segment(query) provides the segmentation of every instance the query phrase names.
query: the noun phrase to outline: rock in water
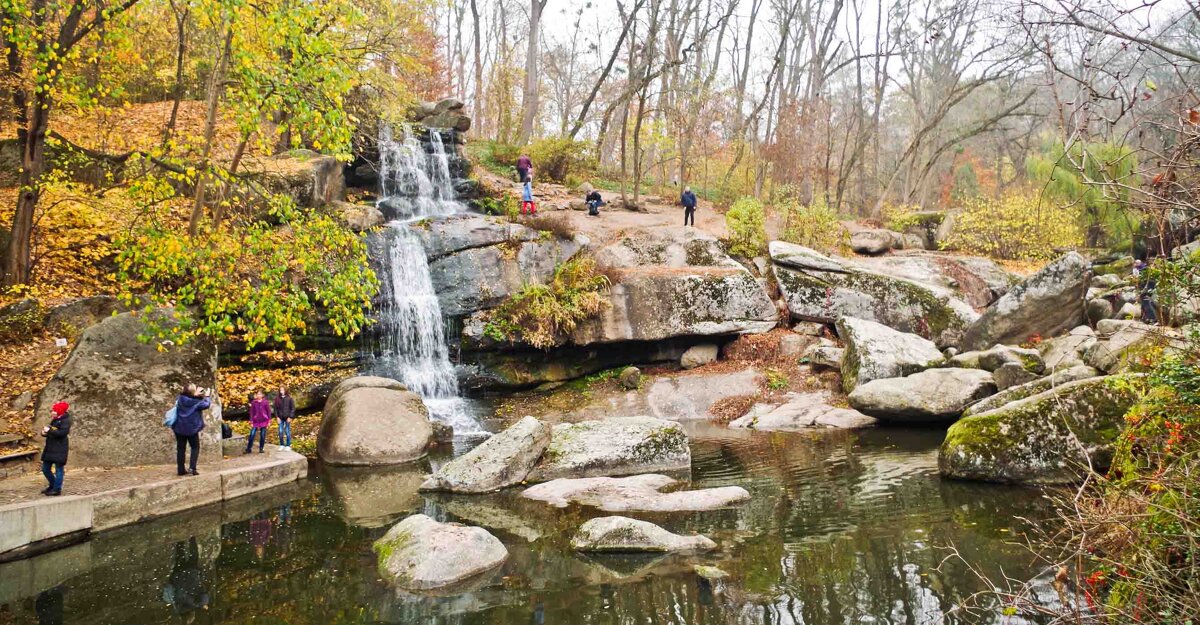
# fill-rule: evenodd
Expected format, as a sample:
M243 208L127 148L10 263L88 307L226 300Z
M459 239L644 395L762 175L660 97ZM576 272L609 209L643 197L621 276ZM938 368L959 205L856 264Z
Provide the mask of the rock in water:
M572 548L579 551L598 552L655 552L660 553L690 551L708 551L717 548L716 543L704 536L684 536L672 533L652 523L619 516L611 516L592 519L583 524L572 539Z
M1111 460L1111 446L1125 426L1124 415L1140 398L1137 373L1075 381L987 412L977 413L960 420L950 427L939 452L939 468L942 475L953 478L1008 483L1062 484L1075 482L1084 475L1089 465L1098 471L1104 471Z
M786 403L758 414L753 410L748 414L731 422L728 427L736 429L742 428L766 431L800 431L813 428L827 427L849 429L871 427L877 424L875 419L852 409L835 407L829 404L831 400L828 392L792 394Z
M1060 370L1049 375L1018 386L1013 386L981 400L971 405L964 411L963 416L969 416L998 408L1002 406L1046 391L1073 381L1090 378L1102 375L1101 371L1085 365L1081 365L1076 367Z
M838 333L845 344L841 366L843 387L846 392L850 392L859 385L877 379L902 377L940 364L945 359L934 343L919 336L897 331L875 322L843 316L837 322Z
M849 395L849 404L859 411L883 420L906 423L949 421L957 419L968 405L997 392L992 373L976 369L945 368L922 371L903 378L877 379L858 386Z
M439 490L462 493L482 493L495 491L522 482L533 469L551 440L551 428L533 417L527 416L505 430L494 435L467 453L442 466L438 471L421 485L421 490Z
M711 344L701 344L689 348L682 356L680 360L680 366L684 369L693 369L714 362L717 358L719 349L717 345Z
M574 424L561 424L554 426L550 443L543 454L541 461L527 479L530 481L544 481L567 477L571 478L636 474L660 471L688 470L691 463L690 449L687 436L678 423L642 416L612 418L600 421L586 421Z
M598 508L608 512L691 512L717 510L749 501L751 496L745 489L735 486L702 489L689 491L676 490L661 492L665 488L676 486L680 482L668 476L656 474L645 474L619 478L603 477L571 479L557 479L530 487L521 494L523 498L545 502L556 507L565 507L571 503Z
M144 344L137 337L147 330L140 315L124 313L106 319L84 330L66 361L38 396L35 430L39 431L49 420L49 408L53 403L64 401L70 404L73 418L69 463L73 467L111 467L173 464L175 460L175 442L169 430L162 426L162 415L170 408L185 385L191 382L210 389L216 385L217 349L211 342L199 340L180 346L163 345L165 351L159 351L157 343ZM219 401L214 401L214 408L204 412L205 429L200 432L200 462L218 462L222 457ZM166 309L152 313L159 323L174 323Z
M433 430L426 408L418 395L407 390L403 384L395 380L369 376L357 376L343 381L335 387L326 403L318 436L317 452L322 461L335 465L385 465L412 461L423 457L433 437Z
M494 569L504 563L508 556L507 550L499 540L482 528L440 523L425 515L418 514L406 518L394 526L381 538L374 543L373 549L377 555L379 575L400 587L412 590L431 590L463 582Z
M968 328L960 346L967 350L983 349L996 344L1019 344L1034 336L1053 337L1081 324L1085 320L1084 297L1087 287L1090 264L1077 252L1070 252L1011 289L988 308L982 316Z
M830 323L843 316L870 320L898 330L923 336L943 347L957 344L967 326L979 316L969 304L956 298L947 290L907 279L898 278L841 260L827 257L807 248L774 240L770 245L774 273L792 319Z

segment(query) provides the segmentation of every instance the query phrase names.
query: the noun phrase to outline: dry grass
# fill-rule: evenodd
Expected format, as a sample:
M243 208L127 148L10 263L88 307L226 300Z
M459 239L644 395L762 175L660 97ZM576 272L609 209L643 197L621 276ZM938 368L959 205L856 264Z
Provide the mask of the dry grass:
M573 239L576 235L576 230L569 220L565 216L559 215L535 215L537 216L520 217L520 223L532 229L544 232L550 232L555 238L568 240Z

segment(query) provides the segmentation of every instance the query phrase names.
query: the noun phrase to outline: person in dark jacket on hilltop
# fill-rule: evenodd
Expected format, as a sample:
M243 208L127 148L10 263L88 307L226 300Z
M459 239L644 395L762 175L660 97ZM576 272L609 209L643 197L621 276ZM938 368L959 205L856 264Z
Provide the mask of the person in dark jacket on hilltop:
M69 449L69 434L72 420L69 411L69 405L65 402L56 402L51 408L53 416L49 424L43 428L41 435L46 438L45 446L42 455L42 471L48 482L48 487L42 491L44 495L53 496L60 495L64 477L65 466L67 462Z
M697 199L695 195L689 187L685 187L680 200L685 210L685 226L690 225L694 226L694 216L697 204Z
M290 421L295 415L295 403L286 386L280 386L277 394L273 401L273 409L278 422L279 445L290 449L292 440Z
M527 179L532 169L532 163L530 158L527 154L522 154L517 161L518 182L524 183Z
M176 439L177 449L177 463L178 475L198 475L197 466L199 451L199 434L205 426L202 412L211 406L211 389L201 389L190 383L182 394L178 397L176 405L176 419L172 427ZM190 447L190 458L187 472L184 465L185 447Z

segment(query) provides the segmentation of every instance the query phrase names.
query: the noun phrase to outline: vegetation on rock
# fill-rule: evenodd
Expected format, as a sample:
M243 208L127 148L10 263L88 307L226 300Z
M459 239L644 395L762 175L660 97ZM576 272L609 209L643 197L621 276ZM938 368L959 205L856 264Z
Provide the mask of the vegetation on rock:
M504 342L521 342L540 349L547 349L561 344L567 335L577 327L579 323L600 313L609 305L606 294L610 281L591 256L579 255L557 266L553 277L548 284L530 283L509 297L499 306L488 312L484 332L491 339Z

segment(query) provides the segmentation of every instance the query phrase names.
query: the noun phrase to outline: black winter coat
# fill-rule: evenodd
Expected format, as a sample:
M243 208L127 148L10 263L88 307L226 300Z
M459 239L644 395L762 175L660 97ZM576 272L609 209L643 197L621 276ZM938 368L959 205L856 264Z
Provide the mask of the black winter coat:
M72 419L69 412L53 419L49 424L50 430L45 434L46 440L42 457L42 461L66 465L68 459L69 445L68 435L70 431Z
M277 395L273 402L273 410L277 418L281 420L289 420L295 417L295 403L293 398L290 394L281 396Z

